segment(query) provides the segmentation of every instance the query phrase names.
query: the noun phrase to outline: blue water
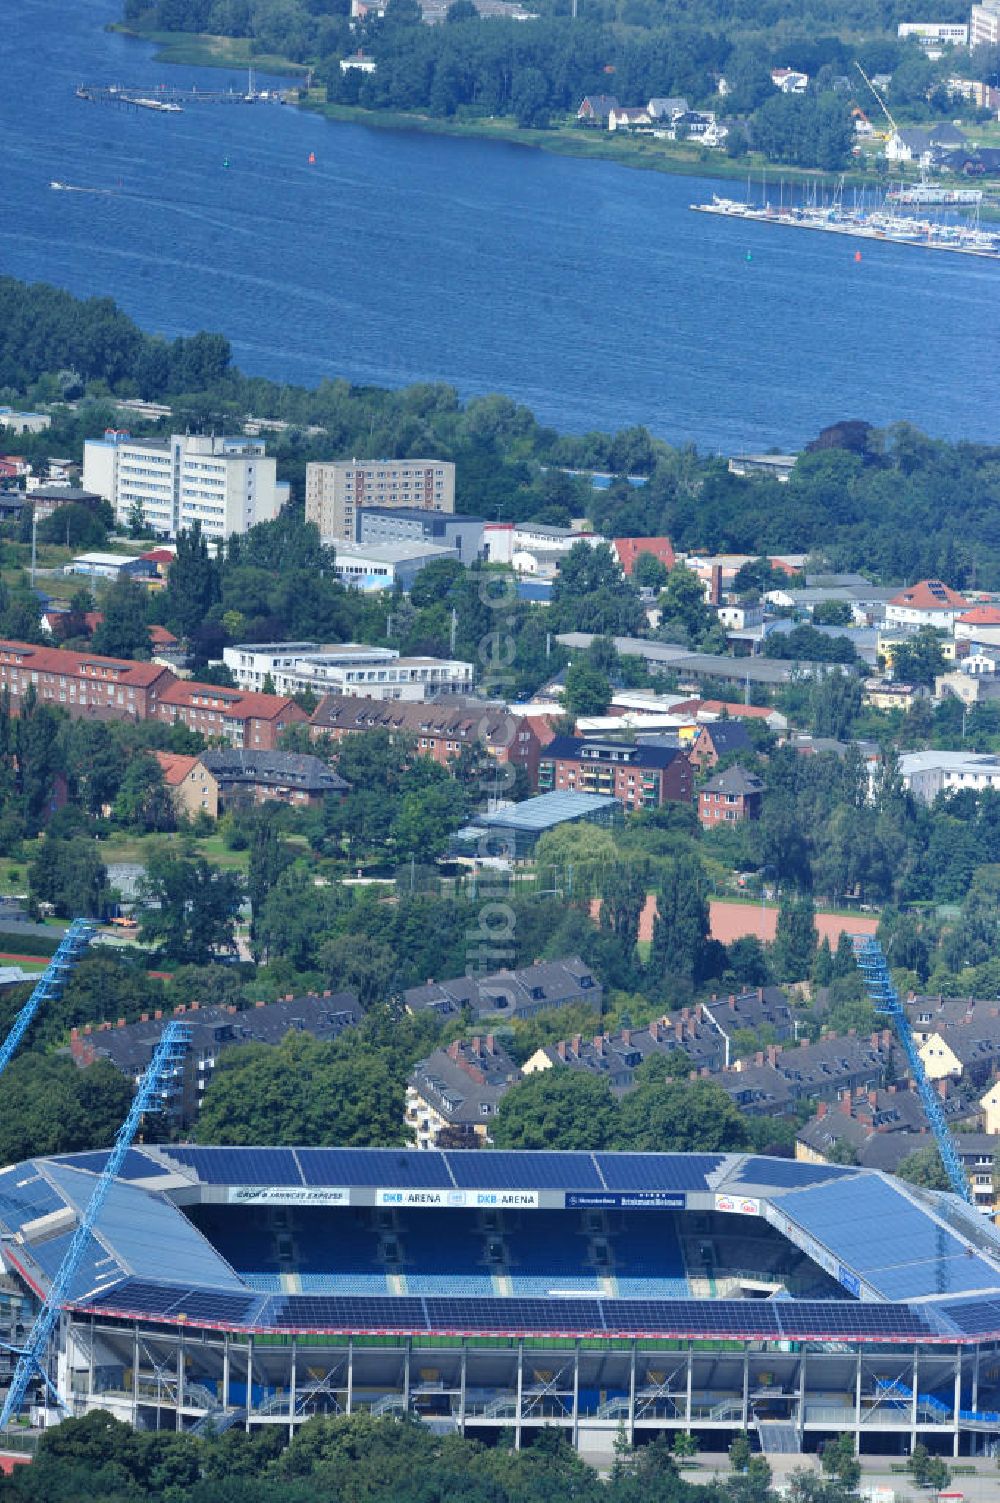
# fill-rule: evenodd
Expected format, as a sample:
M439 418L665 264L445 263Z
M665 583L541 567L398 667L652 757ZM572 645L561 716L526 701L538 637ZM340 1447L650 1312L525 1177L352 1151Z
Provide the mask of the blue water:
M785 229L739 225L688 212L719 184L641 172L509 146L336 125L279 106L198 106L176 117L84 104L73 96L77 82L244 87L245 74L157 65L148 46L103 31L119 13L116 0L8 0L3 17L4 80L0 95L0 272L53 282L79 294L110 294L147 329L173 335L205 328L226 332L245 370L311 385L326 377L387 385L443 380L468 394L505 391L557 427L576 432L642 423L669 440L723 450L800 444L834 419L907 420L938 436L1000 440L1000 408L993 391L1000 330L1000 265L890 245L864 246L862 264L853 262L857 242ZM51 178L116 192L96 195L49 191Z

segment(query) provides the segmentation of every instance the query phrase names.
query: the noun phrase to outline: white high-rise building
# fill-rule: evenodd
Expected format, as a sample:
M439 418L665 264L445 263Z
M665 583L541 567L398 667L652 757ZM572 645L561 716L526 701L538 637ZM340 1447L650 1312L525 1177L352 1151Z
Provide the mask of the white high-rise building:
M84 487L112 503L118 525L127 527L138 505L148 526L165 537L172 537L199 522L206 537L217 542L276 516L289 497L288 483L276 481L276 460L266 455L264 442L258 439L196 435L173 435L168 439L137 439L120 430L108 430L101 439L87 440L84 447Z

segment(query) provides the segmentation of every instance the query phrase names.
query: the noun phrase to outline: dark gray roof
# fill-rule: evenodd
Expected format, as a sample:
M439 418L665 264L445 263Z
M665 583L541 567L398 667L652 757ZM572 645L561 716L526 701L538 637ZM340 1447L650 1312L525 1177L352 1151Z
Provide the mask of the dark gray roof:
M439 1049L416 1065L408 1084L450 1123L477 1123L492 1114L506 1091L520 1076L520 1069L504 1048L492 1036L454 1042L445 1049Z
M638 744L601 739L568 736L562 735L554 738L542 751L541 760L580 760L663 769L670 766L682 754L678 747L646 743Z
M283 785L309 792L322 793L348 791L349 784L317 756L286 752L220 748L203 752L199 760L219 783L230 783Z
M735 752L753 749L753 742L745 725L741 721L723 719L704 725L696 740L704 737L710 740L719 758Z
M440 982L428 981L426 985L409 989L402 995L408 1012L432 1011L442 1015L457 1014L466 1005L479 1015L502 1013L515 1016L518 1011L555 1007L581 999L592 1000L596 1012L601 1010L603 989L591 970L576 956L564 960L543 962L519 970L499 971L486 977L464 976Z
M742 767L736 765L712 776L703 786L702 791L747 796L762 793L765 785L758 777L745 771Z
M278 1044L290 1031L305 1032L320 1040L330 1040L360 1021L364 1013L353 991L287 997L270 1004L260 1004L242 1011L222 1006L188 1008L183 1011L183 1022L191 1028L192 1056L207 1048L214 1050L249 1043ZM125 1074L134 1077L146 1068L164 1029L176 1014L170 1013L119 1027L99 1029L80 1035L98 1057L106 1058Z

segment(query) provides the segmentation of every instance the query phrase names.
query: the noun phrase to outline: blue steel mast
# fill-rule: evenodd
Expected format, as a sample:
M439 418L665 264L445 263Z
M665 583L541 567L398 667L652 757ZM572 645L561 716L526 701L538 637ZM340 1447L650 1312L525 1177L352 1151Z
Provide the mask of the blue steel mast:
M58 947L18 1015L0 1049L0 1075L4 1071L17 1049L42 1003L57 998L60 994L72 968L86 952L92 940L96 927L90 920L77 918L68 927Z
M47 1368L47 1353L51 1337L113 1182L119 1174L145 1114L162 1111L167 1100L174 1093L190 1041L190 1027L172 1021L164 1031L151 1060L139 1083L128 1115L120 1130L88 1204L22 1350L0 1417L0 1430L4 1430L20 1409L29 1383L35 1375L51 1389ZM53 1390L56 1400L65 1408L61 1397Z
M967 1177L954 1143L938 1097L927 1078L904 1007L892 983L886 959L878 942L869 936L854 936L852 940L855 958L864 978L866 989L876 1012L891 1018L911 1071L929 1125L934 1135L944 1168L954 1193L970 1204L975 1204Z

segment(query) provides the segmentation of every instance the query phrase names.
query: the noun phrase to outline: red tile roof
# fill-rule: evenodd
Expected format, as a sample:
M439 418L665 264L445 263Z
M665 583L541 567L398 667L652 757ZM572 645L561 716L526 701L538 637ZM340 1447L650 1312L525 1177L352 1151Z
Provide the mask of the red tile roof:
M136 662L46 646L42 647L17 641L3 640L0 644L0 662L15 664L27 670L61 674L93 681L97 679L113 679L117 682L138 687L147 687L169 673L162 665L148 662Z
M148 629L151 644L155 647L178 646L178 639L165 626L153 624ZM83 614L83 620L88 632L92 633L104 622L104 612L88 611ZM70 611L56 611L50 610L44 613L50 627L71 615Z
M960 624L978 626L1000 626L1000 608L988 605L977 605L958 618Z
M614 539L612 545L617 555L625 575L630 576L640 555L644 553L650 553L666 566L668 570L673 568L675 560L674 550L668 537L623 537Z
M923 610L933 610L950 611L967 608L970 603L959 593L937 580L923 580L899 593L890 600L889 604Z
M295 701L288 697L240 690L191 680L177 680L168 687L160 697L161 704L216 710L232 718L269 720L287 718L304 721L308 718Z
M725 711L732 719L736 717L766 719L774 713L773 709L767 707L751 706L736 702L725 702L718 700L705 700L694 699L672 706L670 714L688 714L695 716L701 713L720 715Z
M167 785L173 787L179 786L198 763L199 757L192 755L173 754L168 752L156 751L154 755L164 774L164 780Z

